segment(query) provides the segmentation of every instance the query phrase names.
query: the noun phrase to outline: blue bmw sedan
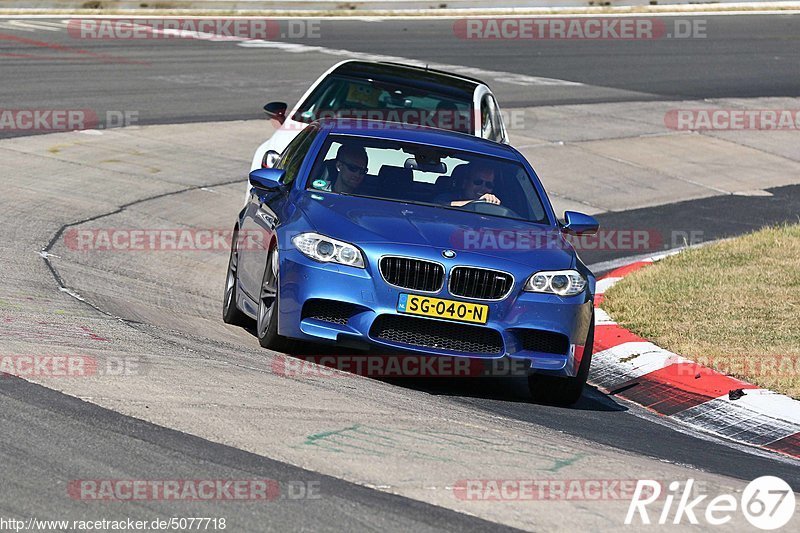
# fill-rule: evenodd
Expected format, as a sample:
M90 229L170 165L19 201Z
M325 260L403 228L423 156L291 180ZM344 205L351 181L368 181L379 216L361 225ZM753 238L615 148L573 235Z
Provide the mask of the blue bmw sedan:
M593 299L595 280L565 236L595 233L599 225L591 216L569 211L559 221L533 168L515 148L464 134L404 124L339 120L312 123L292 141L274 168L254 170L250 175L250 200L237 218L225 286L223 321L239 325L255 319L257 336L262 347L289 352L298 340L428 355L513 360L529 369L528 379L534 400L567 405L578 400L589 373L593 339Z

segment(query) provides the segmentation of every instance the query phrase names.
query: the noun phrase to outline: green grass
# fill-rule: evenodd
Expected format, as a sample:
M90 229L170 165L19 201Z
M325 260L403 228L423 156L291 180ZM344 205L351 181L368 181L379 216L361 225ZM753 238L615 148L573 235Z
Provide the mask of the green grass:
M720 371L800 399L800 224L766 228L738 238L684 251L629 275L608 291L602 306L621 325L664 348Z

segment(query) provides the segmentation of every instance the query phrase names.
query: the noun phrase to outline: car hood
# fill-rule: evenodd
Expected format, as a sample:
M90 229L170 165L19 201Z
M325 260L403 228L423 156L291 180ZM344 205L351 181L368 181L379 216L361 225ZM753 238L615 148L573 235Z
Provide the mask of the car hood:
M290 124L285 123L273 133L269 140L269 149L282 153L288 145L308 124L293 122Z
M262 162L264 155L269 149L277 152L282 153L288 145L300 132L304 126L296 122L293 126L285 124L274 131L271 137L257 148L254 154L251 164L251 171L262 168Z
M371 243L400 243L415 246L425 246L499 258L529 266L553 269L574 268L576 253L557 228L522 221L448 209L406 203L306 191L297 204L318 232L334 238L359 245Z

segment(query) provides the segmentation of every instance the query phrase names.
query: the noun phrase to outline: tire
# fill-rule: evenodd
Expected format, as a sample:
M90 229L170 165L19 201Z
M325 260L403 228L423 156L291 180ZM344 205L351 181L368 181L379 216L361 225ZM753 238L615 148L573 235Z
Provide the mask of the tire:
M238 290L237 270L238 266L238 251L237 247L238 233L238 229L234 229L231 246L231 250L226 277L225 290L223 300L223 321L226 323L239 326L245 326L249 321L248 317L237 307L236 302Z
M561 406L571 406L580 399L589 374L593 349L594 327L594 316L587 336L586 346L581 363L576 376L567 378L533 373L528 376L529 390L534 401L538 403Z
M291 340L278 334L278 319L279 299L278 292L279 270L279 261L277 245L273 244L268 255L259 294L256 333L261 347L280 352L288 352L293 348L294 344Z

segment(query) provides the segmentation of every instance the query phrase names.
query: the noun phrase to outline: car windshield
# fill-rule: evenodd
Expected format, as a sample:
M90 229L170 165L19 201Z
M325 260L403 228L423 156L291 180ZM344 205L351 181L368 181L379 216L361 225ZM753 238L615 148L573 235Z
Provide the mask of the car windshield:
M435 93L423 88L413 87L375 80L358 79L339 76L330 76L323 81L302 104L291 118L296 121L308 123L325 118L356 118L423 125L468 133L474 133L471 124L472 102L456 99L452 96Z
M345 135L330 135L319 154L307 181L306 188L311 190L405 202L541 223L549 223L543 204L525 167L518 162L449 149L438 148L409 142Z

